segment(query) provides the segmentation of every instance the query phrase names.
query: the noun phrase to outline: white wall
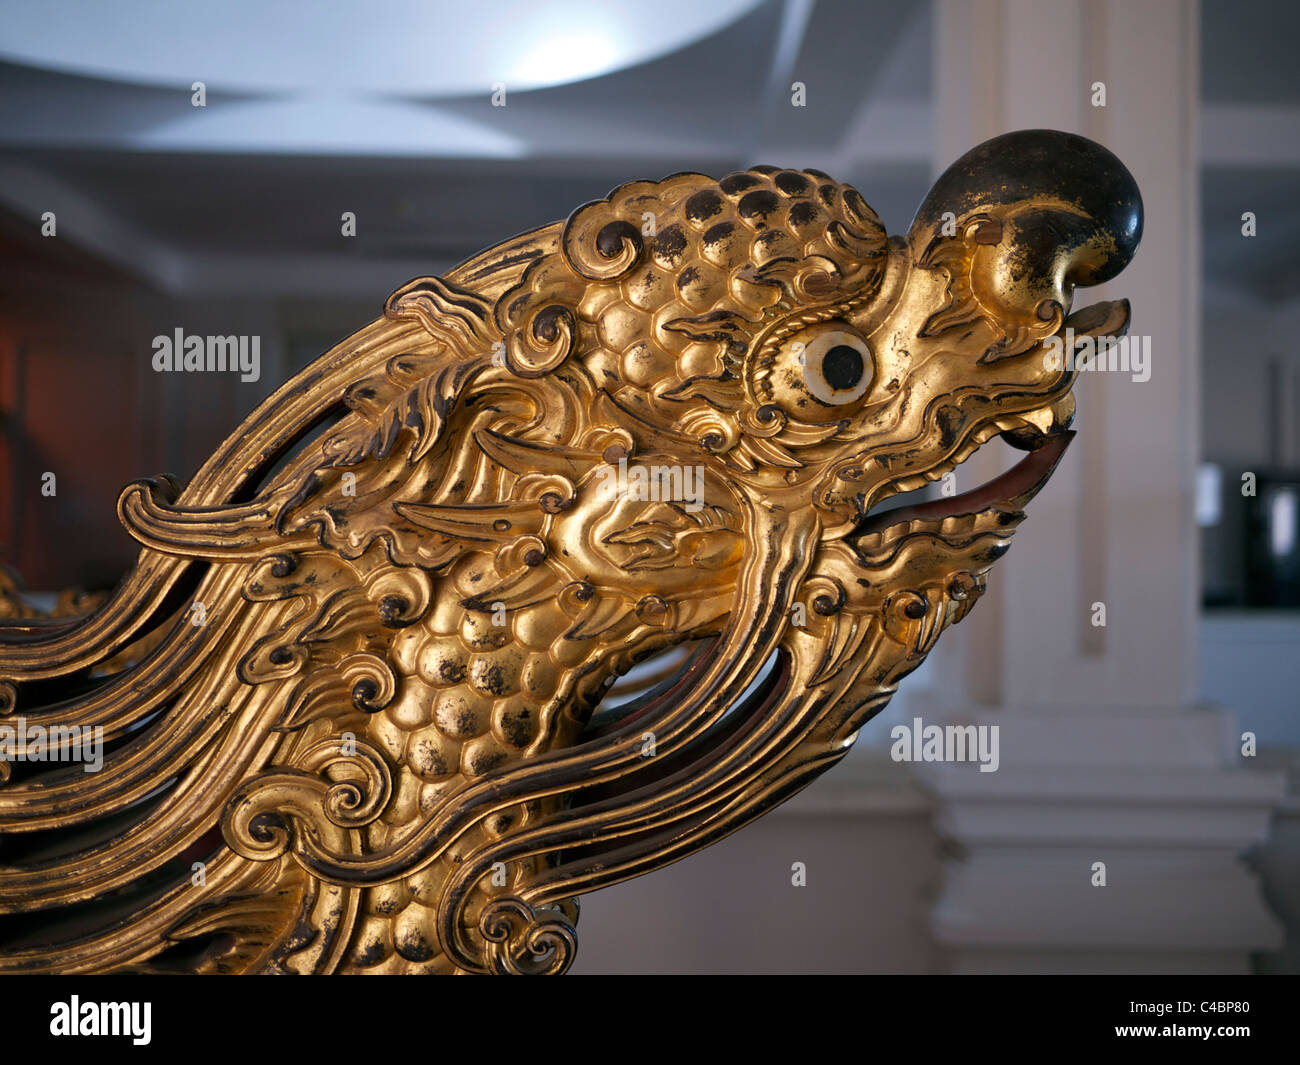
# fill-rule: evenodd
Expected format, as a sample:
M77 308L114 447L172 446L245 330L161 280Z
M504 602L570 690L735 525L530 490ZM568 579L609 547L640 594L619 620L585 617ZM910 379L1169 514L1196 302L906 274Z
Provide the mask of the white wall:
M938 889L940 873L938 839L932 828L930 804L912 783L906 768L877 758L853 755L790 802L716 845L667 868L582 898L576 974L657 973L921 973L941 970L944 962L929 933L929 907ZM805 863L806 887L792 885L792 864Z

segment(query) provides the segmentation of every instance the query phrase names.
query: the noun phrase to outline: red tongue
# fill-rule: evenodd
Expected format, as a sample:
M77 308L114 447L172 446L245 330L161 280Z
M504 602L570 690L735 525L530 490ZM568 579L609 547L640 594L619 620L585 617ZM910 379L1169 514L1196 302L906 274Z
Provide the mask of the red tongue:
M997 478L971 491L952 497L880 512L869 516L858 526L856 533L861 535L911 520L941 520L946 517L973 513L999 505L1008 510L1020 510L1038 493L1060 460L1075 433L1068 430L1050 435L1041 446Z

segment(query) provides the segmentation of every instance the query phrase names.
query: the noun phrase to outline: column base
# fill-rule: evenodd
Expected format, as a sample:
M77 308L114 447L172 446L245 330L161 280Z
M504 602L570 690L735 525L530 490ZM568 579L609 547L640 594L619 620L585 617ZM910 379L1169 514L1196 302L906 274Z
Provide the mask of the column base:
M945 706L924 693L911 707L926 724L999 725L1000 760L996 772L980 772L975 764L919 763L914 770L937 804L936 827L948 851L944 887L930 914L934 937L947 954L949 970L964 973L1249 973L1251 952L1277 950L1285 932L1264 902L1255 873L1241 856L1267 838L1271 814L1286 794L1284 773L1243 768L1235 758L1233 718L1223 710L1061 709L1026 711Z

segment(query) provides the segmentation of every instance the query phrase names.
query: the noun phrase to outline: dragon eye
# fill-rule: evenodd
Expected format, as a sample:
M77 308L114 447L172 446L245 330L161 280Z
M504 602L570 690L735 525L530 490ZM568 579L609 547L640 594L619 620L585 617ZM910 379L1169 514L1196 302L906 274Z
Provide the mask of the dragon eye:
M860 398L870 386L873 376L872 354L867 342L855 333L835 328L824 328L818 331L806 330L794 338L794 348L798 351L804 385L816 400L831 406L842 406Z
M833 320L807 326L785 339L757 375L756 390L761 402L775 403L789 415L806 423L817 423L842 418L850 405L858 403L869 393L875 376L874 355L868 342L848 322Z

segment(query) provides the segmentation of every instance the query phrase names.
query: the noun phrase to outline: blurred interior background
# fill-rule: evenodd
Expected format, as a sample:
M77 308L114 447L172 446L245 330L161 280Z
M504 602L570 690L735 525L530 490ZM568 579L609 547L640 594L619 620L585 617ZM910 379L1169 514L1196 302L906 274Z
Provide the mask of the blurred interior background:
M1139 5L1087 0L746 0L460 4L424 2L184 5L128 0L111 5L9 1L0 28L0 556L36 593L112 585L135 557L113 507L126 481L165 471L186 477L253 406L285 378L379 313L386 294L414 276L438 273L512 234L558 218L623 181L694 169L717 176L757 163L819 168L858 187L892 232L903 232L934 176L966 148L1003 130L1041 124L1080 131L1113 147L1143 185L1149 235L1133 266L1101 295L1133 299L1135 333L1154 337L1150 382L1097 374L1080 384L1079 442L1004 564L1005 592L944 641L844 763L783 809L703 854L585 901L579 971L1300 970L1300 437L1299 72L1300 7L1270 0L1157 0ZM889 728L915 717L1001 722L1003 770L987 776L891 761ZM153 372L151 338L174 331L261 336L261 379ZM1098 600L1112 611L1104 636L1078 620ZM1092 887L1092 862L1107 861L1113 887ZM791 886L792 863L806 864L807 887ZM45 472L57 472L57 494L40 494Z

